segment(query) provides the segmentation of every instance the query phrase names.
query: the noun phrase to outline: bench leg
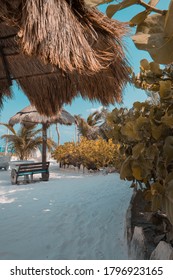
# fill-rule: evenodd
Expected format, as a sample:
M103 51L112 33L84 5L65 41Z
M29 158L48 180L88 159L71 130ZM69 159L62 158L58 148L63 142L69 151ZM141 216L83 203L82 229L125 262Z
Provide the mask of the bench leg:
M24 175L24 182L25 180L27 184L28 183L30 182L29 177L29 175Z
M14 184L12 185L17 184L17 173L15 169L12 169L11 174L11 183Z
M48 181L49 179L49 172L45 172L47 173L42 173L42 180L44 181Z

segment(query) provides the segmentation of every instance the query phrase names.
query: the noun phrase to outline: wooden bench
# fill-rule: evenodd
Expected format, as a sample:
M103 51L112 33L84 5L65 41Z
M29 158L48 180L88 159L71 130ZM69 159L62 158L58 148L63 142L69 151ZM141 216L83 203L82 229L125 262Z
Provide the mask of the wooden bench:
M33 182L33 175L36 174L42 174L42 176L41 180L44 181L48 181L49 179L49 162L41 162L37 163L33 163L17 164L15 168L11 170L11 182L12 184L16 184L19 183L18 178L18 177L23 176L24 176L24 181L26 181L26 183Z

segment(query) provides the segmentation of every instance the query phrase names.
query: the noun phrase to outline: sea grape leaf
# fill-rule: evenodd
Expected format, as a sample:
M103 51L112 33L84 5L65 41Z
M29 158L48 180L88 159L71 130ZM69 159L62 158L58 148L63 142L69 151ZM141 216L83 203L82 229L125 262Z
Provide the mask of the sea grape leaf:
M154 195L152 199L151 211L155 211L154 212L160 209L161 209L162 203L162 196L160 195Z
M126 136L131 140L140 140L140 138L136 130L135 129L134 122L132 121L128 121L130 122L126 122L124 126L122 126L121 131L122 134Z
M147 160L151 160L151 161L155 160L158 156L159 155L159 151L156 145L152 144L154 145L151 145L147 148L145 150L145 155Z
M151 136L151 127L150 123L149 118L141 116L139 116L136 120L134 126L134 128L133 128L136 132L138 134L138 138L143 139L145 137L147 138Z
M143 103L137 101L133 103L133 108L138 110L139 112L143 106Z
M134 16L129 22L129 25L132 26L138 25L142 23L147 17L150 12L146 10L144 11L143 11Z
M173 35L173 0L170 1L172 2L170 2L168 10L166 14L164 29L165 37L171 38Z
M150 64L147 59L142 59L140 62L140 66L142 70L150 70Z
M126 179L130 181L134 180L133 179L133 177L131 167L131 156L129 156L123 163L120 170L120 178L122 179Z
M148 201L151 201L152 199L152 197L151 190L146 190L144 193L144 199Z
M173 157L173 136L168 136L167 138L166 136L165 142L163 148L163 154L166 160L166 164L168 164L172 161Z
M142 171L140 166L134 166L133 164L132 169L132 173L135 179L141 181L143 178L141 174L142 174Z
M154 62L150 62L150 69L153 73L157 75L161 75L162 74L162 70L160 69L160 65L158 63Z
M155 7L160 0L150 0L148 4L153 7Z
M169 173L168 173L165 179L165 185L166 185L171 181L173 180L173 171Z
M168 186L167 186L164 198L164 204L163 202L164 208L164 209L171 223L173 224L173 180L171 180L170 182L169 180Z
M164 114L166 115L161 118L162 123L171 128L173 128L173 117L171 114L170 116L166 114Z
M159 94L162 99L165 99L169 98L171 94L171 90L172 84L170 80L165 80L167 81L160 81L159 80L160 88Z
M160 45L159 42L162 37L164 33L165 16L157 14L155 14L148 16L144 21L144 22L138 25L136 30L136 34L133 36L132 37L133 41L135 38L135 43L138 48L140 48L140 44L142 44L142 37L144 41L144 45L146 49L155 48L158 44L158 46ZM138 46L138 35L140 35L141 40L140 41ZM145 42L146 39L145 38L151 39L150 40ZM152 39L152 36L155 35L155 39Z
M141 155L145 148L145 144L143 143L139 143L135 145L132 149L132 155L133 159L138 159L140 155Z
M163 129L163 125L157 125L159 126L152 124L151 125L151 130L152 136L155 140L159 140L159 139L162 135Z
M156 182L152 184L151 187L151 194L154 195L159 194L163 195L165 193L165 189L163 185L158 182Z
M128 7L132 5L137 3L139 1L137 0L125 0L121 2L122 3L111 5L109 5L106 11L107 16L110 18L118 11Z
M162 64L167 64L172 63L173 59L173 54L172 50L173 46L173 32L170 32L170 36L166 35L165 31L165 27L166 15L155 14L147 17L143 22L144 23L139 24L135 34L132 38L137 48L140 49L148 51L151 56L155 62ZM171 28L173 28L173 25L170 24ZM172 15L172 11L170 14Z
M138 180L142 181L148 178L149 175L153 166L151 162L152 161L148 161L146 162L145 158L142 156L138 158L138 160L136 160L136 159L131 161L131 165L132 173L135 179Z

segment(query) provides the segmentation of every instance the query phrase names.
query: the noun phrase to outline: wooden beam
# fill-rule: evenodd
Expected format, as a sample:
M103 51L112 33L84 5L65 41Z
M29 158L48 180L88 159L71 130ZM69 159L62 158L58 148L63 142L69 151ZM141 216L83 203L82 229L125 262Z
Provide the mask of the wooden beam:
M56 71L54 72L45 72L36 74L32 74L26 75L15 77L11 77L11 80L17 80L25 78L30 78L34 77L45 76L53 74L58 74L58 72ZM5 77L0 77L0 81L8 79Z
M4 48L0 47L0 53L2 60L3 65L6 75L6 79L8 82L9 86L12 86L12 82L10 73L8 65L8 62L5 56L4 55L3 49Z
M0 40L4 40L12 38L18 35L17 34L17 33L8 35L4 36L1 37L0 35Z

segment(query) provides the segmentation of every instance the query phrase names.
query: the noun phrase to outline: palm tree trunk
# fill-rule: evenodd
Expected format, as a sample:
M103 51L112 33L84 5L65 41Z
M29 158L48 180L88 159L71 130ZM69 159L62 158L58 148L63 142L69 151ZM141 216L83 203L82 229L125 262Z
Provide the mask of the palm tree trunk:
M5 151L5 155L7 155L8 151L8 138L6 138ZM9 135L9 129L7 129L7 135Z
M58 147L60 144L60 134L59 130L58 123L56 123L56 128L58 139Z
M46 156L47 142L47 126L48 125L44 124L42 126L42 140L43 138L42 147L42 162L46 162Z

